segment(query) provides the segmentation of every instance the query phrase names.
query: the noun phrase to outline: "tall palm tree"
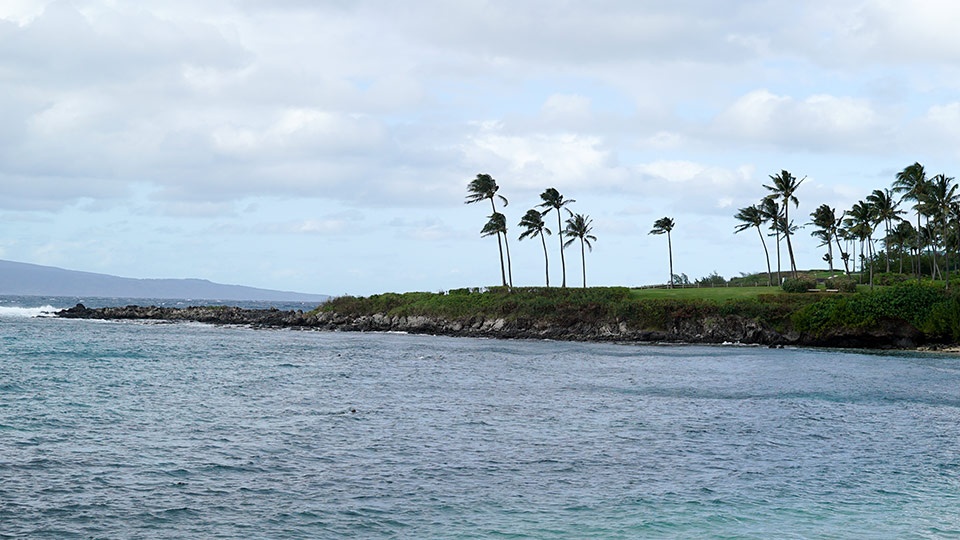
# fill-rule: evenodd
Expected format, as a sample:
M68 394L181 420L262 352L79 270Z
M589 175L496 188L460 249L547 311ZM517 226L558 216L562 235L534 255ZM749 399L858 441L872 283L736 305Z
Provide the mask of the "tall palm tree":
M873 208L876 219L884 223L885 234L884 238L886 265L886 272L890 272L890 242L889 238L893 227L893 222L899 220L904 211L898 210L899 202L893 199L893 192L889 189L881 190L877 189L867 196L866 200Z
M566 205L577 201L570 199L565 201L561 194L554 188L549 188L539 195L543 202L538 206L547 208L543 212L543 216L555 209L558 217L558 235L560 243L560 251L562 274L562 287L566 287L565 259L563 250L564 244L563 238L565 231L561 222L561 214L560 209Z
M580 239L583 277L583 287L586 288L585 254L584 245L592 251L592 246L591 241L596 241L596 237L592 234L592 219L588 216L580 214L575 214L567 210L570 216L566 221L566 227L564 231L564 235L570 238L563 245L564 248L573 243L576 239Z
M481 236L489 236L495 234L503 237L503 243L506 250L506 258L508 271L511 265L509 248L507 240L507 234L506 215L495 211L489 218L487 222L481 231ZM509 287L513 288L512 279L512 271L509 271L510 278Z
M467 185L468 193L465 204L469 204L479 202L489 198L492 207L493 213L498 214L494 202L494 198L499 198L505 207L508 205L508 200L501 195L497 194L499 187L492 175L481 173ZM501 234L498 230L497 234L503 287L508 285L506 268L504 262L504 258L503 241L501 241ZM510 281L512 287L512 274Z
M794 254L790 237L789 203L793 202L795 206L799 205L798 199L794 194L805 178L798 180L790 173L784 169L779 174L769 176L772 181L772 185L764 185L771 193L768 197L772 199L781 199L785 222L789 225L784 231L787 244L791 265L792 277L797 278L797 271Z
M917 258L916 276L918 281L920 280L920 246L922 245L921 230L921 216L922 204L927 188L928 182L926 178L924 167L916 161L914 164L906 167L896 175L896 179L893 184L893 192L903 193L903 198L915 201L915 207L917 211L916 243L918 247Z
M763 213L760 207L756 205L740 208L734 217L743 223L735 227L735 233L739 233L752 227L756 228L761 240L765 255L768 272L768 286L772 286L772 273L770 263L769 251L768 251L761 228L765 221Z
M545 241L545 235L551 234L550 229L546 227L542 217L542 213L535 209L529 209L518 224L526 230L518 237L521 241L526 238L533 238L539 236L541 239L544 253L545 261L546 287L550 287L549 276L549 265L547 249Z
M673 289L673 278L672 247L671 232L675 224L674 220L668 217L663 217L655 221L653 225L653 229L647 234L658 235L666 234L668 239L668 249L670 278L668 282L668 287Z

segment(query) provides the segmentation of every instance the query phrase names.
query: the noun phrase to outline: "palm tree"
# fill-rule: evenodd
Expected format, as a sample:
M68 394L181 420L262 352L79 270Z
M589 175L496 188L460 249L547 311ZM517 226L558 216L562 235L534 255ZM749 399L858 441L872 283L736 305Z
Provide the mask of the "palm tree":
M668 240L668 249L670 278L668 282L668 287L673 289L673 276L672 251L672 247L671 232L675 224L674 220L668 217L664 217L654 221L653 228L648 234L658 235L667 234Z
M899 273L903 273L904 246L909 247L912 256L912 244L915 240L917 235L913 225L908 221L904 220L899 222L894 227L890 234L890 240L892 244L896 245L899 253Z
M903 198L916 201L915 207L917 211L916 243L918 247L917 256L917 262L916 275L919 282L920 278L920 247L922 244L920 233L922 227L920 222L921 216L922 203L927 189L928 184L923 166L916 161L914 164L906 167L896 175L896 179L893 184L893 192L903 193Z
M494 203L494 198L499 198L505 207L508 205L508 200L501 195L496 195L499 187L493 177L488 174L481 173L468 184L468 195L466 198L465 204L475 203L489 198L492 207L493 213L498 214ZM497 235L503 286L507 287L507 274L504 262L503 243L501 240L501 234L498 230ZM512 275L510 275L510 282L512 287ZM504 221L504 231L506 229Z
M881 190L877 189L867 196L866 200L873 208L876 219L884 223L885 233L884 242L885 248L886 268L886 272L890 273L890 236L894 221L899 220L904 211L898 210L899 201L895 201L893 197L893 192L889 189Z
M541 239L544 252L545 262L546 286L550 287L549 278L549 265L547 249L544 236L552 233L546 226L542 218L542 213L535 209L529 209L518 224L526 229L519 237L521 241L525 238L531 238L539 236Z
M860 241L860 256L861 264L860 268L861 276L861 284L864 267L864 263L868 260L871 262L870 269L869 284L873 287L873 264L872 241L873 225L876 221L873 207L868 203L864 201L859 201L846 214L848 217L843 221L847 227L848 231Z
M768 271L768 286L772 286L772 274L769 253L764 238L761 227L766 220L760 207L756 205L751 205L740 209L734 217L743 223L735 227L735 233L739 233L752 227L756 228L760 237L765 254Z
M558 223L558 235L560 243L560 250L562 273L562 287L566 287L565 259L563 250L564 244L563 237L565 233L562 227L560 209L566 205L577 201L574 200L564 200L563 196L554 188L549 188L539 195L543 203L538 206L547 208L542 215L545 215L554 209L557 211Z
M936 241L937 236L944 242L945 266L947 270L946 278L946 288L949 289L949 247L946 242L947 230L955 204L960 200L958 193L958 186L953 182L954 178L948 177L943 174L939 174L930 179L926 196L926 208L929 214L933 216L935 225L937 229L935 237L934 250L934 269L939 268L935 261L937 248Z
M561 246L566 247L573 243L575 239L579 239L581 244L581 254L583 273L583 287L586 288L585 254L584 245L592 251L592 246L591 241L596 241L596 237L591 234L592 230L592 219L588 216L580 214L575 214L567 210L570 216L566 221L566 228L562 233L570 238Z
M826 204L822 204L814 212L810 214L812 220L811 224L818 228L810 234L821 239L822 245L826 245L828 248L827 260L830 266L830 272L833 273L833 261L832 242L837 231L837 219L835 214L835 210ZM838 249L840 246L838 239ZM849 275L849 269L846 273Z
M773 185L764 185L765 188L772 192L768 197L772 199L781 199L785 222L789 225L790 222L788 210L790 201L796 206L800 205L794 193L806 178L798 180L786 170L782 170L780 174L776 175L769 175ZM789 226L784 230L791 264L792 277L797 278L797 269L790 239L790 228Z
M488 236L493 234L497 234L499 238L502 234L504 247L506 248L506 258L508 271L511 266L509 248L507 241L507 234L506 215L495 211L489 218L489 219L481 231L481 237ZM509 287L512 287L512 271L509 271L510 278Z

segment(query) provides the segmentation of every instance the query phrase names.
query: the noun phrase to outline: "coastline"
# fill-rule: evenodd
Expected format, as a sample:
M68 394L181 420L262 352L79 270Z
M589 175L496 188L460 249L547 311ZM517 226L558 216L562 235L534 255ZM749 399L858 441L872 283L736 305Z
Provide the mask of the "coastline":
M475 316L455 318L415 315L404 316L381 313L346 316L333 311L284 311L276 309L249 309L221 306L195 306L180 308L132 305L121 307L88 308L80 304L54 314L61 318L123 320L187 321L221 325L238 325L256 328L272 328L356 332L399 332L457 337L474 337L594 342L717 344L732 343L775 347L792 346L856 349L923 350L934 352L960 352L960 345L944 343L930 343L921 331L902 321L887 321L875 327L856 329L844 329L815 337L807 334L780 330L750 317L732 314L690 317L675 320L666 328L643 328L619 319L579 320L560 324L547 318L516 318Z

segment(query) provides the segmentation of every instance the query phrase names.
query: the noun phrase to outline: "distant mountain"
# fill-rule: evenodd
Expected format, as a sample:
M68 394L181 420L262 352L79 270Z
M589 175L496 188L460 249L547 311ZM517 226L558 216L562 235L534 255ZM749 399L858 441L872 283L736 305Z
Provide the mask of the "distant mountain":
M235 285L220 284L200 279L140 279L119 277L103 274L68 270L54 267L0 260L0 295L33 296L66 296L122 298L191 299L240 301L241 300L322 302L330 297L326 295L312 294L264 289Z

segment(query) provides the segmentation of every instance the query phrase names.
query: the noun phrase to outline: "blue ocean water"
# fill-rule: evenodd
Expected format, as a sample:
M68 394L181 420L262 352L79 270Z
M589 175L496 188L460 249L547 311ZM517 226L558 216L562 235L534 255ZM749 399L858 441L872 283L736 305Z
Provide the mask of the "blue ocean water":
M89 321L26 317L35 311L22 307L0 312L0 538L960 538L960 357L735 347L615 345L253 329L187 324Z

